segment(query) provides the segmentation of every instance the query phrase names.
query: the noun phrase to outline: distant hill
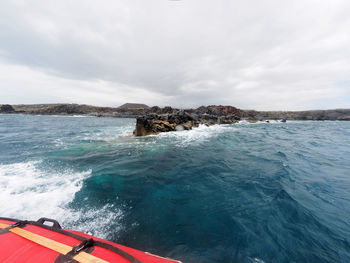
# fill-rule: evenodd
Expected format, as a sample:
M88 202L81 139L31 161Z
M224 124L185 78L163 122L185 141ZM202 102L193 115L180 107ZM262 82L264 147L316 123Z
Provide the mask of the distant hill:
M344 120L350 121L350 109L335 109L333 110L319 110L297 111L265 111L245 110L241 110L241 117L246 119L255 120L275 119L298 120Z
M144 104L130 103L126 103L124 104L117 108L119 109L126 110L134 110L147 109L150 107Z
M116 108L106 107L100 107L88 105L70 104L30 104L28 105L22 104L18 105L12 105L16 112L20 113L35 114L42 114L46 115L59 114L80 114L99 113L103 113L116 111Z
M7 113L29 114L40 115L84 115L88 116L109 117L120 117L133 118L139 115L144 113L149 110L148 106L144 104L139 104L127 103L118 108L108 107L103 107L81 104L64 104L20 104L14 105L4 104L0 104L0 114Z
M145 116L151 114L172 114L182 111L179 109L168 106L163 108L156 106L150 107L144 104L132 103L126 103L117 108L109 107L103 107L80 104L20 104L14 105L4 104L0 104L0 114L17 114L54 115L80 115L104 117L116 117L135 118L139 116ZM211 105L209 106L202 106L196 109L185 109L184 111L190 114L196 114L200 116L208 116L210 115L223 117L236 116L240 118L252 121L267 120L279 120L283 119L288 120L342 120L350 121L350 109L319 110L297 111L266 111L244 110L236 108L232 106Z
M4 105L0 105L0 112L5 113L11 113L15 111L15 110L11 105L7 104L2 104Z

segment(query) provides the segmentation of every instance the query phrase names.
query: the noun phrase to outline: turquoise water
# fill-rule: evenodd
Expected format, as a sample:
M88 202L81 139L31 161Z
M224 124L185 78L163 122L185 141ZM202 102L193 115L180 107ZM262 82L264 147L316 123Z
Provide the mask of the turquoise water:
M140 138L130 137L135 125L135 120L108 118L0 115L0 216L33 219L45 216L58 219L65 228L72 228L139 249L189 262L350 262L350 122L307 122L267 123L227 125L197 128L191 131L175 132Z

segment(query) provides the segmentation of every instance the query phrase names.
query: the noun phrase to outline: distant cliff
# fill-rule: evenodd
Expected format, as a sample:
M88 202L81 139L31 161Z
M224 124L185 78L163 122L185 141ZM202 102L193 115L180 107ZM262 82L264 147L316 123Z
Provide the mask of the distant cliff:
M7 104L2 104L4 105L0 105L0 113L11 113L15 112L15 110L11 105Z
M114 108L104 107L99 107L87 105L71 104L35 104L33 105L12 105L16 112L21 113L31 114L52 115L61 115L84 114L82 115L93 113L103 113L112 112Z
M105 117L125 117L136 118L142 116L154 115L175 114L181 111L194 116L198 116L202 119L207 118L213 122L216 117L220 117L218 122L223 122L226 117L228 123L230 118L236 117L242 119L246 119L250 121L269 120L282 120L280 119L291 120L350 120L350 109L321 110L299 111L266 111L244 110L236 108L232 106L226 106L216 105L204 106L194 109L186 109L182 110L168 106L162 108L157 106L149 107L144 104L127 103L119 107L102 107L78 104L40 104L26 105L22 104L18 105L0 104L0 113L17 113L43 115L83 115Z
M320 110L298 111L265 111L245 110L241 110L241 117L250 120L271 120L275 119L298 120L345 120L350 121L350 109L336 109L334 110Z
M80 104L29 104L7 105L9 104L0 105L0 113L14 113L23 114L46 115L83 115L103 117L135 117L143 113L143 110L149 108L148 106L143 104L139 104L127 103L118 108L110 107L102 107Z

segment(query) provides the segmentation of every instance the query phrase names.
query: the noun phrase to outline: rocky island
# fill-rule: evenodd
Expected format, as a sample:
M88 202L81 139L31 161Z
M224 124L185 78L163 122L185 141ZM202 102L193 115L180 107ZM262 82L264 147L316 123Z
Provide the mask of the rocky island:
M165 132L181 130L189 130L193 127L197 127L201 124L209 125L220 124L230 124L238 122L240 119L241 113L239 109L231 106L209 106L205 107L203 106L196 109L188 109L186 110L174 109L170 107L166 107L162 109L158 107L153 107L150 109L150 113L137 117L136 122L136 128L133 135L142 136L156 134L160 132Z

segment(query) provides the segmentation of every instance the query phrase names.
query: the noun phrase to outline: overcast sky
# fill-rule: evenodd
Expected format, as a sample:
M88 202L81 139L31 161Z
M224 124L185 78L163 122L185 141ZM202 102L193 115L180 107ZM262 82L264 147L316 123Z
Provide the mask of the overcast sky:
M231 105L246 109L296 110L303 109L350 108L350 0L184 0L180 1L160 0L98 0L62 0L58 1L2 0L0 10L0 103L53 103L58 102L113 106L118 106L126 102L135 102L161 106L192 107L211 104Z

